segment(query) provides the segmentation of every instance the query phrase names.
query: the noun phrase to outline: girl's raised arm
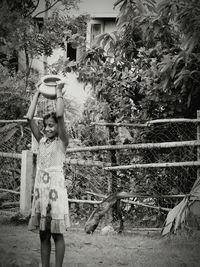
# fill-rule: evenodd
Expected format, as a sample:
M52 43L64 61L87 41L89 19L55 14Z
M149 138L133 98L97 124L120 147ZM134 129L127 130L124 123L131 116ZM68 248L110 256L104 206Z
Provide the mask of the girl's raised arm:
M30 126L32 132L37 141L39 142L42 136L42 135L37 124L36 123L33 118L34 118L34 114L35 114L36 107L40 93L41 92L37 91L36 92L31 103L31 104L25 117L26 117Z
M58 83L57 87L56 88L57 99L56 104L56 114L58 121L58 134L60 138L64 144L65 148L68 146L69 140L68 135L65 128L64 117L64 103L62 94L62 90L64 86L64 83Z

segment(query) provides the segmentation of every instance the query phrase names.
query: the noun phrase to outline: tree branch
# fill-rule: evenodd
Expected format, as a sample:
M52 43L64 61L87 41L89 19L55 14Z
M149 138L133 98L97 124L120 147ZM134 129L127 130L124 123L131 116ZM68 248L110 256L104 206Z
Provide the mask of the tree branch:
M40 0L37 0L37 4L36 4L34 9L25 16L25 17L29 17L37 8L39 4Z
M49 10L59 2L61 0L57 0L57 1L44 10L37 13L33 18L35 18L39 15L43 13L44 13Z

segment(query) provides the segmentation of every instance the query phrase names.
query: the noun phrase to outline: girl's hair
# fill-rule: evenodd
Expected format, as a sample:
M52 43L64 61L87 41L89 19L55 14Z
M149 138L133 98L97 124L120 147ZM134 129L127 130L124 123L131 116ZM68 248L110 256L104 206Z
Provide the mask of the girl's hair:
M46 120L50 118L51 118L56 122L54 123L58 123L58 118L57 120L56 113L54 112L53 112L46 114L43 118L43 124L45 128L46 126Z

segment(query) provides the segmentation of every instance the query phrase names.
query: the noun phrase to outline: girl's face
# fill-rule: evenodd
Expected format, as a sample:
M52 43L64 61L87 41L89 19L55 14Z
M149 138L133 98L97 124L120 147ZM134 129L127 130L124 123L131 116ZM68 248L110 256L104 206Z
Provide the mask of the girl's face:
M53 118L49 118L45 120L45 131L46 137L51 139L52 138L53 138L58 135L58 126L56 122L55 122Z

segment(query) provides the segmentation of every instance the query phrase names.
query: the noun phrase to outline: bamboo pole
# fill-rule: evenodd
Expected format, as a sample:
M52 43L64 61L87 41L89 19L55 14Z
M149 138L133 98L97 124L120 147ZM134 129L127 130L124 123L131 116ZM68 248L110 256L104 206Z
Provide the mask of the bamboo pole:
M101 198L105 198L107 197L103 194L96 193L88 191L87 191L84 193L96 196Z
M67 158L65 161L66 164L75 165L88 166L103 167L107 166L111 166L111 163L104 162L98 161L87 160L83 160L73 159Z
M150 208L160 210L166 211L170 211L172 209L166 208L155 206L153 206L146 204L134 201L121 199L121 201L127 204L131 204L141 206ZM68 201L74 203L91 204L95 205L96 204L101 204L102 202L103 201L98 201L86 200L72 199L68 199ZM13 202L15 204L12 205L18 206L20 202ZM11 202L9 204L13 203Z
M20 123L25 122L26 124L27 120L25 119L21 119L17 120L0 120L0 123Z
M150 208L154 209L161 210L169 212L171 209L167 208L165 208L157 206L153 206L146 204L134 201L128 200L122 200L124 199L120 200L125 203L136 205Z
M122 197L127 198L133 198L137 197L142 198L184 198L186 196L190 196L185 194L173 195L147 195L136 193L127 193L123 192L124 196ZM85 193L99 197L103 198L107 197L105 195L91 192L87 191Z
M116 123L98 122L92 122L91 125L105 126L109 126L122 127L122 126L129 127L147 127L151 125L151 124L168 123L196 123L200 122L200 118L194 119L179 118L176 118L172 119L161 119L146 121L146 122L142 124L138 123ZM134 121L138 121L140 120L136 120Z
M12 190L0 188L1 193L2 192L5 192L15 194L20 195L20 192L19 192Z
M113 145L95 146L85 147L71 148L67 149L66 153L70 153L81 152L90 151L90 152L94 151L109 150L131 149L144 149L163 148L174 148L179 147L196 146L200 146L200 141L194 140L192 141L185 141L171 142L153 143L141 143L137 144L119 145Z
M73 199L72 199L68 199L69 202L76 203L91 204L99 204L103 201L99 201L87 200Z
M18 119L16 120L0 120L0 123L27 123L27 119ZM34 117L35 120L41 120L42 122L43 119L38 117Z
M96 122L92 122L91 125L108 126L113 126L120 127L124 126L133 127L146 127L150 125L150 124L163 123L198 123L200 122L200 118L194 119L186 119L182 118L178 119L178 118L176 119L160 119L148 121L145 121L147 122L143 124L133 123L112 123ZM27 120L25 119L20 119L16 120L0 120L0 123L4 123L25 122L26 124ZM34 117L34 119L38 120L42 120L42 118ZM136 121L138 121L137 119Z
M190 167L191 166L200 166L200 161L192 161L190 162L177 162L161 163L157 163L139 164L128 165L116 166L106 167L103 169L108 170L124 170L128 169L145 168L158 168L175 167L181 167L186 166Z
M200 122L200 118L194 119L179 118L176 118L172 119L160 119L148 121L146 122L147 126L149 124L166 123L198 123Z
M135 205L149 208L154 209L166 211L170 211L172 209L166 208L155 206L153 206L146 204L136 201L121 199L120 197L120 201L121 201L127 204L131 204ZM91 200L83 200L73 199L69 199L68 198L69 202L84 203L95 204L99 204L103 201ZM104 195L101 195L101 197L105 199L106 198L108 197Z
M21 159L22 158L21 154L17 153L10 153L4 152L0 152L0 157L11 158Z
M130 233L134 232L135 231L160 231L163 229L158 227L159 228L146 228L148 227L144 228L146 227L142 228L138 227L139 228L131 228L131 230L125 230L125 232Z
M149 126L146 124L130 123L108 123L104 122L106 123L102 122L92 122L91 125L104 126L111 127L115 126L113 127L136 127L141 128L139 127L143 128Z

